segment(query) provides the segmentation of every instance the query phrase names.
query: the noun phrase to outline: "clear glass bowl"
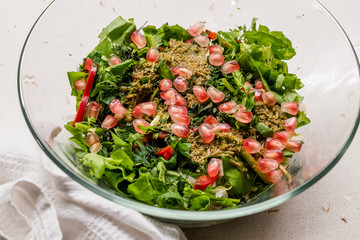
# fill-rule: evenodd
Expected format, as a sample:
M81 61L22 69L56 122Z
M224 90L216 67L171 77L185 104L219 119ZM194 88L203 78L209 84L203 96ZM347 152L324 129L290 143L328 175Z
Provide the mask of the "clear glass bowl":
M300 0L256 1L252 0L240 1L194 1L190 0L178 1L159 0L141 1L121 1L55 0L40 16L31 30L24 45L19 64L18 75L18 89L22 110L28 126L37 142L49 158L70 177L90 190L114 202L154 217L186 226L204 226L260 212L281 204L307 189L325 175L341 159L352 140L359 124L360 89L359 66L353 47L346 34L330 13L318 1ZM305 98L308 116L311 120L311 124L299 129L299 133L303 134L305 143L301 152L292 158L289 171L295 175L293 183L281 182L248 203L242 205L235 209L200 212L164 209L147 205L122 196L100 184L94 179L83 173L77 166L67 133L63 126L67 121L72 120L75 113L75 99L70 96L70 87L65 72L76 70L76 67L98 42L97 36L101 29L119 15L125 18L134 18L138 27L147 21L149 24L159 26L165 22L182 25L186 28L199 20L204 20L208 29L216 30L233 28L237 25L250 24L253 17L259 18L258 23L266 25L272 30L282 30L292 41L298 54L289 62L289 71L297 74L306 86L300 92Z

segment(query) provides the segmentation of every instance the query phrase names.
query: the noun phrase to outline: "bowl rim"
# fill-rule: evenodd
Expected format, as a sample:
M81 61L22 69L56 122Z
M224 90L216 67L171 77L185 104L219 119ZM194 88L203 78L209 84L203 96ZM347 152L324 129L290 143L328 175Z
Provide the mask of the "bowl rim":
M65 164L62 161L52 154L46 143L42 141L35 129L31 120L28 116L21 83L21 73L22 63L27 44L30 37L37 24L50 7L57 1L53 0L41 13L32 26L24 42L21 52L18 64L17 77L17 89L21 110L29 130L40 147L44 152L52 161L56 165L71 178L84 187L97 194L109 200L147 215L163 219L171 220L196 221L209 221L226 220L249 215L261 212L277 206L296 196L307 189L318 181L330 171L339 161L343 156L349 147L357 131L360 121L360 108L355 120L353 128L348 138L341 149L331 162L327 165L319 172L303 184L295 188L288 192L274 198L265 201L261 203L230 209L226 209L218 211L206 211L202 212L196 211L178 210L162 208L148 205L132 199L131 200L104 190L104 189L87 181L76 174ZM343 33L351 49L357 65L357 72L360 79L360 63L353 45L350 39L344 29L337 20L319 0L313 1L320 8L326 12Z

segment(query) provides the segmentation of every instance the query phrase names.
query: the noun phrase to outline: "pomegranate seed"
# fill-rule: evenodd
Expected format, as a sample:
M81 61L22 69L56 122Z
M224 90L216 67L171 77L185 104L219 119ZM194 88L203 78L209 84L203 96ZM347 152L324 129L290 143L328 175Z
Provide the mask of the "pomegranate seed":
M249 87L249 92L253 92L255 90L253 86L248 82L245 82L244 85ZM246 90L244 89L243 89L244 91Z
M155 115L156 113L156 103L152 101L148 102L146 102L139 104L141 110L144 114L151 115Z
M185 98L179 94L176 94L175 97L175 105L178 106L182 106L186 107L186 105L187 103Z
M281 105L281 110L288 113L292 115L296 115L298 111L299 107L299 103L295 102L282 102Z
M168 133L164 131L159 131L158 139L165 139L167 137Z
M256 89L255 92L255 97L254 95L255 101L256 102L262 102L263 101L262 97L263 91L259 89Z
M94 101L93 101L89 103L86 113L86 117L89 119L94 118L95 120L95 122L98 118L98 117L100 110L100 104L98 102Z
M175 95L179 93L175 90L176 89L171 88L167 91L165 91L160 93L160 97L165 100L169 100L173 98L175 102L176 98L175 100Z
M158 61L160 55L159 51L155 48L154 47L150 47L148 50L147 55L146 53L146 58L147 62L149 62L154 63Z
M107 115L103 121L101 125L101 128L105 128L109 130L110 129L116 126L118 122L117 123L117 119L113 116L111 115Z
M151 125L145 120L143 119L136 119L132 121L133 125L133 126L135 130L135 131L141 134L145 134L145 132L143 132L140 128L140 126L147 127Z
M252 139L243 139L242 143L245 151L251 154L255 153L260 152L261 148L262 148L261 144L257 141Z
M89 149L91 153L95 153L95 154L99 152L102 148L102 146L99 142L94 144L89 148L91 149Z
M188 113L188 111L186 107L182 106L169 106L168 111L170 115L177 114L183 114L187 115Z
M174 135L177 135L175 136L186 138L189 134L190 133L190 129L186 125L182 124L177 124L175 123L171 125L171 129Z
M268 150L280 150L284 149L284 146L279 140L271 138L267 138L265 144L265 149Z
M98 135L95 133L91 133L90 131L87 135L86 139L86 143L90 148L93 144L98 143L100 142Z
M187 68L184 66L178 65L180 66L176 66L171 68L174 75L179 75L183 77L191 77L192 75L192 71Z
M302 142L297 140L290 140L286 143L285 147L286 149L294 152L298 152L300 151L302 146Z
M119 64L123 62L122 61L119 57L114 54L112 54L108 60L109 67L110 66L114 66Z
M209 41L208 37L200 35L198 35L194 37L194 40L199 46L204 47L208 47L210 41Z
M206 117L204 121L204 123L206 123L210 125L217 123L220 123L218 121L214 116L210 115Z
M284 121L284 126L286 131L290 133L294 133L295 130L297 126L297 119L296 117L292 117L287 119Z
M257 160L258 165L258 169L259 168L261 172L266 173L271 171L277 169L279 164L276 160L272 159L265 158L261 158Z
M265 104L269 106L275 105L276 101L275 97L273 93L274 92L266 92L262 94L262 98Z
M190 35L192 36L196 36L200 34L205 28L205 26L204 22L198 21L200 22L198 22L193 25L187 30Z
M235 113L238 109L238 104L234 101L233 100L228 102L227 102L220 105L219 107L219 111L225 112L229 114L231 114Z
M173 114L172 113L171 118L176 124L183 124L187 126L188 125L189 125L191 120L189 116L184 114Z
M192 38L190 39L184 43L188 44L192 44L194 39Z
M263 156L264 158L268 158L273 159L280 163L283 161L284 155L282 151L280 150L265 150Z
M279 182L280 181L282 176L282 172L279 170L273 170L267 173L266 174L267 179L272 182L275 183Z
M208 94L203 87L199 86L193 86L193 91L196 97L200 102L204 102L208 100L209 99L209 95Z
M222 54L218 53L214 53L209 56L209 63L214 66L221 66L224 62L224 56Z
M231 126L229 124L225 123L214 123L216 124L212 124L211 126L214 132L225 132L229 133L231 130Z
M217 158L211 158L210 162L209 163L207 168L207 172L210 177L215 177L219 175L221 164L222 166L222 160Z
M279 140L284 146L290 138L291 134L285 131L282 131L274 133L273 138Z
M199 133L202 138L206 143L210 143L215 137L215 133L212 128L209 124L203 123L198 128Z
M190 126L190 130L193 132L197 132L198 130L199 129L193 126Z
M83 91L85 88L86 83L85 79L81 79L74 81L74 87L76 91Z
M175 87L177 91L178 89L178 92L185 92L188 88L188 82L184 77L180 76L178 76L178 78L177 76L173 82L174 87Z
M217 53L222 54L224 52L224 48L218 45L212 45L208 47L208 51L209 49L210 54Z
M115 99L110 102L109 107L112 113L114 113L115 117L116 118L118 119L122 117L126 112L126 110L121 103L119 99Z
M217 103L223 101L225 97L225 94L221 91L219 90L214 87L209 87L207 90L207 92L211 100L215 103Z
M242 105L238 105L238 109L237 107L238 111L246 111L246 108Z
M258 79L259 80L255 80L255 89L261 89L266 90L266 89L262 81Z
M144 115L139 105L138 105L134 107L132 113L133 117L136 118L142 118Z
M243 123L247 123L251 122L253 117L253 113L248 111L239 111L235 112L234 116L238 121Z
M140 49L144 48L146 45L146 40L144 36L138 31L134 31L131 36L131 39L136 46Z
M223 64L221 70L224 74L229 74L235 71L240 70L240 68L236 60L230 60L232 61L228 61Z
M162 79L159 83L159 87L161 91L167 91L171 89L172 87L172 81L168 79Z

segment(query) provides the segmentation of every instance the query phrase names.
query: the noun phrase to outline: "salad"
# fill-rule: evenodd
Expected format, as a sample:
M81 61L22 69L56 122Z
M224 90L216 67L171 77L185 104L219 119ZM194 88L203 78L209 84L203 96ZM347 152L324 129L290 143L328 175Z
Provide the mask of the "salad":
M265 190L273 183L292 180L286 169L290 158L302 148L301 136L295 133L296 129L311 122L299 108L303 98L296 91L304 87L297 75L288 72L286 61L296 54L291 42L281 31L271 31L264 25L257 26L255 18L249 28L241 26L231 30L214 32L205 29L205 22L199 22L186 29L178 25L169 26L167 22L159 28L149 25L138 29L132 19L126 20L119 16L99 33L100 42L86 57L77 72L67 72L73 94L76 98L76 115L74 120L66 124L65 128L72 134L71 140L76 144L74 148L80 168L86 169L88 175L122 195L158 207L189 210L206 210L235 207L250 200Z

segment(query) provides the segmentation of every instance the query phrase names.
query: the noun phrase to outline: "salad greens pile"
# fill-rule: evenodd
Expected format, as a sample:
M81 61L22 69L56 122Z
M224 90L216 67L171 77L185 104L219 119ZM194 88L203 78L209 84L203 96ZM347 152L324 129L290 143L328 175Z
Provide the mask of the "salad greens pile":
M256 165L258 155L250 154L243 150L232 155L207 156L205 163L198 163L192 159L193 140L176 136L170 131L168 125L170 119L159 116L155 117L149 127L139 126L144 134L134 130L131 113L135 103L129 101L129 95L134 87L134 67L146 64L146 55L150 47L161 49L167 48L171 39L186 42L193 38L186 29L178 25L169 26L166 22L159 28L150 25L142 28L147 45L143 48L138 48L131 39L131 34L138 29L131 18L127 21L119 16L99 33L100 43L90 52L77 72L68 72L72 95L76 97L76 109L78 110L86 90L76 89L76 81L88 78L90 74L85 65L86 59L92 59L96 66L96 73L87 102L97 102L100 106L99 115L95 118L86 117L82 121L66 123L65 127L73 136L69 139L77 145L74 149L79 162L91 176L124 196L130 197L150 205L166 208L194 210L204 210L234 207L258 195L271 184ZM297 75L288 72L286 61L290 59L296 54L291 42L282 32L269 30L266 26L261 25L257 27L255 18L249 28L241 26L229 31L219 31L211 42L224 48L223 56L228 60L236 59L241 69L228 75L221 72L221 67L210 66L211 73L205 86L213 86L225 94L225 101L234 101L244 106L246 110L255 113L256 105L255 92L250 90L246 82L254 83L255 79L261 79L266 91L272 91L278 105L284 102L301 102L303 98L295 91L304 87ZM245 124L238 121L231 115L218 110L218 104L207 102L202 104L198 103L189 108L190 126L199 126L207 115L213 115L221 122L227 122L235 131L248 132L243 136L256 139L264 145L266 137L272 137L275 132L284 130L282 125L275 131L255 114L250 124ZM176 75L169 67L167 61L163 58L152 65L152 69L160 78L153 82L149 77L143 77L137 80L141 86L151 83L152 91L143 94L149 98L138 102L155 101L160 107L161 101L158 86L160 80L164 78L174 80ZM207 185L204 189L194 188L195 181L207 173L207 164L213 156L222 160L223 176L217 178L215 183ZM108 105L115 99L119 99L129 112L116 126L109 129L100 127L106 116L113 114ZM97 135L102 149L93 152L87 142L88 133ZM311 122L304 112L300 111L296 114L298 128ZM171 156L167 159L158 151L171 145ZM282 164L286 168L287 159L293 156L294 151L283 149L285 160ZM114 55L121 59L121 63L110 66L109 59ZM210 31L206 31L201 33L205 35ZM197 136L195 131L192 136Z

